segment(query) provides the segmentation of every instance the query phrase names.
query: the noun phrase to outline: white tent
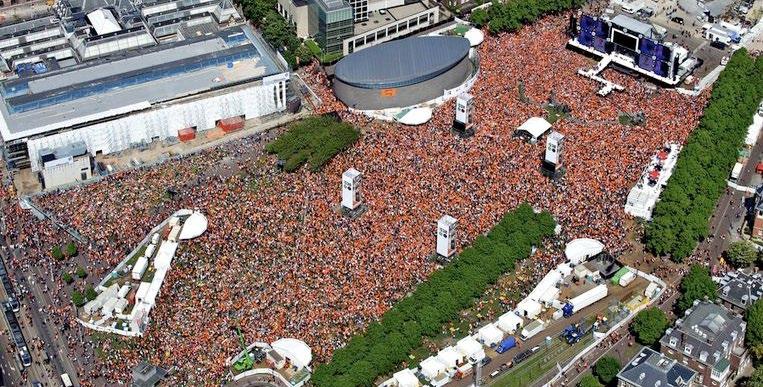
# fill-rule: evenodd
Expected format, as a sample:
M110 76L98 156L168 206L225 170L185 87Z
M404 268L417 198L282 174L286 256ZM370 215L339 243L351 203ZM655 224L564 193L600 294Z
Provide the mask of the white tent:
M194 212L184 223L181 231L179 237L179 239L183 240L192 239L197 237L201 235L207 230L208 224L208 220L202 213L198 212Z
M113 14L109 9L99 8L87 14L87 18L95 30L97 35L102 35L119 31L122 29L120 25L116 20Z
M570 241L565 248L565 256L574 266L597 254L601 253L604 249L604 244L597 240L588 238L580 238Z
M539 297L538 302L545 303L543 304L548 304L557 299L560 293L559 289L555 287L549 287L551 288L547 288L545 292Z
M469 357L473 361L480 361L485 358L485 354L483 346L474 338L470 336L466 336L457 342L456 347L464 356Z
M282 356L289 359L294 366L299 369L306 367L312 362L312 353L310 347L304 342L300 340L292 338L282 338L272 343L271 345L274 350Z
M476 28L471 28L471 29L467 31L464 35L464 39L465 38L470 41L469 42L471 47L474 47L482 43L484 39L484 33L480 30Z
M539 117L531 117L522 124L517 129L518 132L522 131L527 133L530 137L532 142L536 142L541 136L551 128L551 124L543 118Z
M423 124L431 120L432 116L432 108L422 107L420 108L415 108L409 111L403 116L398 119L398 123L399 122L405 125L414 126Z
M464 355L457 350L454 346L450 346L444 348L438 352L437 357L438 360L449 368L456 368L464 359Z
M417 387L421 385L418 378L412 370L408 369L405 369L394 373L393 378L399 387Z
M537 301L526 298L518 304L515 310L519 315L529 319L533 319L537 317L538 314L540 314L542 307Z
M508 312L499 317L498 322L498 327L503 331L509 334L512 334L523 325L523 319L515 314L514 312Z
M434 379L438 376L446 371L445 365L440 362L435 356L427 358L420 363L421 372L428 380Z
M480 338L484 345L488 346L492 346L500 342L503 338L503 332L496 327L494 323L491 323L479 329L478 333Z

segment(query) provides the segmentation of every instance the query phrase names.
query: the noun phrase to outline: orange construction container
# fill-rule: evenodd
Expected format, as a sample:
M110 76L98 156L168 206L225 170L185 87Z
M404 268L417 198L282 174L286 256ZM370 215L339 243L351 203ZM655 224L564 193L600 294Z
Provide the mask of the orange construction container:
M217 139L223 137L225 134L221 128L214 128L209 130L205 131L207 140L208 139Z
M193 128L183 128L185 129L180 129L178 132L178 137L180 141L185 142L193 140L196 138L196 130Z
M220 128L227 133L239 130L244 127L244 118L240 117L232 117L220 120L217 125Z

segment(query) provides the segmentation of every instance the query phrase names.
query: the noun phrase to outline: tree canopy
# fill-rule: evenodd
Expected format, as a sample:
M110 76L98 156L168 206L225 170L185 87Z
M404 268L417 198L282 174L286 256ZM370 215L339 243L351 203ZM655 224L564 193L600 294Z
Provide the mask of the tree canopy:
M757 250L751 242L744 240L731 242L727 251L726 250L726 255L730 263L731 263L736 267L746 267L752 264L757 260L758 252Z
M493 1L492 5L486 9L481 9L473 11L470 19L472 23L479 27L487 26L492 33L507 32L512 32L517 30L523 25L528 24L547 14L555 14L578 7L585 3L583 0L515 0L517 1L503 2Z
M631 327L637 338L638 342L645 345L650 346L659 340L668 326L669 322L664 312L660 308L652 307L641 311L637 314L632 323Z
M748 127L763 96L763 57L753 59L744 48L736 51L714 85L711 97L698 126L689 137L679 156L674 172L653 211L653 220L645 230L646 247L657 255L670 255L673 260L680 261L691 254L699 241L708 235L708 221L721 195L726 188L726 180L737 158L738 148L742 145Z
M756 301L747 309L745 317L747 325L745 337L748 347L753 347L763 345L763 298Z
M594 373L599 379L603 384L608 385L615 379L621 367L620 362L615 358L610 356L606 356L601 358L595 363L593 371Z
M317 367L312 379L313 384L320 387L341 385L362 386L371 386L377 377L397 369L412 350L420 345L423 336L434 337L440 333L444 324L458 317L458 312L467 307L502 275L514 269L514 263L529 256L533 246L538 246L544 238L553 235L555 223L551 215L545 212L536 214L528 204L522 204L513 211L506 214L487 236L479 236L472 245L461 252L452 262L442 269L433 273L426 281L419 284L411 295L401 300L378 321L370 324L363 333L353 337L346 346L335 351L330 362Z
M284 169L289 172L295 171L305 163L309 163L312 171L317 171L338 153L352 145L360 136L360 132L350 124L338 121L332 116L314 116L299 121L291 125L288 131L266 146L266 150L270 153L277 153L279 158L285 161Z
M256 27L260 29L263 38L275 49L279 51L284 58L293 68L309 62L311 58L310 52L296 35L296 31L294 25L286 21L276 10L277 0L236 0L243 10L245 17L251 21Z
M693 265L681 282L680 289L682 294L677 303L678 310L682 313L689 308L690 308L695 300L703 300L706 296L708 300L715 300L717 296L717 289L715 284L710 276L708 269L699 265Z
M596 377L590 374L588 374L584 376L578 384L578 387L603 387L602 385Z

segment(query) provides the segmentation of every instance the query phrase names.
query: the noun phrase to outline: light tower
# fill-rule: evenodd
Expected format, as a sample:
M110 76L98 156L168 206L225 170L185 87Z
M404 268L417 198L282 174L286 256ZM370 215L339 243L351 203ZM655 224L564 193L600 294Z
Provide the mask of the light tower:
M365 207L362 202L360 191L360 189L362 178L362 174L354 168L350 168L343 173L342 178L342 193L341 208L343 213L353 218L360 216L365 211Z
M457 220L449 215L444 215L438 220L437 227L437 238L436 251L437 255L446 260L452 257L456 250L456 238Z
M541 165L541 172L545 175L552 179L560 178L564 173L563 160L562 153L563 155L564 136L560 132L552 131L548 137L546 146L545 155Z
M467 93L463 93L456 98L456 107L455 118L453 124L453 130L462 137L468 137L474 135L474 130L472 121L472 117L474 108L474 101L473 96Z

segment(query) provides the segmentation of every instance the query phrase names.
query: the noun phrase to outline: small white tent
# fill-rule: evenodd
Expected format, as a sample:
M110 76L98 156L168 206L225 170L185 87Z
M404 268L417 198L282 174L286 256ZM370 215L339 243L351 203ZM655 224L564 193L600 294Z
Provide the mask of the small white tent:
M526 298L518 304L515 310L517 314L528 319L535 319L542 309L541 304L536 301Z
M515 314L514 312L508 312L499 317L498 322L498 327L503 331L509 334L515 333L517 329L521 328L523 324L523 319Z
M445 365L440 362L436 357L430 357L420 362L421 373L429 380L437 378L438 376L446 371Z
M394 374L393 377L399 387L417 387L421 385L418 378L412 370L408 369L404 369Z
M478 331L480 339L484 345L488 346L492 346L498 344L503 338L503 332L499 329L492 323L491 323L479 329Z
M470 361L478 362L485 358L485 354L483 346L474 338L470 336L466 336L457 342L456 347L462 354L470 359Z
M532 117L527 120L520 126L517 128L517 132L524 132L529 138L530 142L534 143L546 132L551 128L551 124L543 118L539 117Z
M437 359L447 367L450 368L456 368L460 364L464 362L464 355L458 351L454 346L450 346L444 348L437 353Z

